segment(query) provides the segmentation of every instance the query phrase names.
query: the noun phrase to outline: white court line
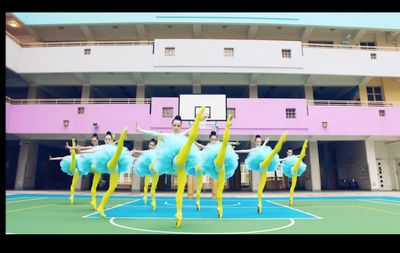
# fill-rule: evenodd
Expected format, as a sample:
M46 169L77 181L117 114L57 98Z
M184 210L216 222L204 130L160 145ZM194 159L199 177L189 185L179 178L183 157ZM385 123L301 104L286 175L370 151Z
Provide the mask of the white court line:
M22 200L11 202L9 201L5 203L7 204L12 204L22 202L30 201L42 199L47 199L50 197L41 197L43 198L38 198L30 199Z
M247 207L241 206L243 207L233 206L229 206L223 205L223 208L232 208L249 209L254 209L257 207ZM144 206L125 206L122 208L148 208L152 206L148 205ZM157 210L159 208L176 208L176 206L175 205L171 205L169 206L157 206ZM218 206L216 205L214 206L201 206L201 208L217 208ZM183 206L183 208L195 208L196 206L192 205L194 206ZM267 209L274 208L282 208L280 207L267 207Z
M369 202L377 203L382 204L386 204L391 205L400 206L400 202L399 204L393 203L383 202L370 200L366 200L358 199L358 201Z
M266 200L265 201L267 202L278 205L284 207L295 210L296 211L300 212L316 217L318 219L323 219L323 218L307 212L305 212L301 210L294 208L288 206L273 202Z
M285 226L275 228L262 230L253 231L237 232L229 232L213 233L209 233L201 232L197 233L191 232L179 232L167 231L157 230L143 229L131 227L120 225L114 222L115 218L111 218L113 219L110 219L110 223L115 226L120 227L126 229L144 232L162 233L173 234L249 234L265 232L274 231L284 229L293 226L295 223L294 219L289 219L291 223Z
M285 220L289 219L300 220L315 220L317 219L312 217L308 218L290 218L286 217L280 218L268 218L264 217L256 218L244 218L240 217L236 218L224 218L223 216L222 220ZM158 219L163 220L173 219L174 220L177 218L171 217L128 217L119 216L115 217L106 217L108 218L112 218L131 219L138 219L142 220L143 219L154 220ZM217 217L213 218L189 218L183 217L183 219L188 220L221 220L221 219ZM86 218L93 219L98 219L103 217L88 217Z
M140 200L142 199L138 199L136 200L130 201L126 203L122 204L119 204L115 206L104 210L104 212L105 212L112 209L126 205L130 203L132 203ZM91 215L98 213L97 211L95 212L94 212L84 216L82 216L82 218L86 218Z
M235 203L237 204L229 205L222 205L222 207L229 207L241 205L241 203L239 202ZM172 206L176 207L176 204L170 204L166 201L163 203L167 206ZM218 207L216 206L200 206L203 207ZM194 206L181 206L184 207L196 207Z
M14 198L6 199L6 202L16 200L23 199L32 198L30 197L18 197Z

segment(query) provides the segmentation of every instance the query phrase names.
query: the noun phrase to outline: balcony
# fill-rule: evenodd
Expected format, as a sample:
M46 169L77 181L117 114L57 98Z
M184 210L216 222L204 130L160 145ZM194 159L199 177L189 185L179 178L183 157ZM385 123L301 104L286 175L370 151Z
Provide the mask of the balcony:
M253 136L257 134L278 136L285 131L289 131L290 136L361 136L400 136L400 103L390 102L382 102L378 104L353 101L308 101L304 99L236 99L232 98L227 100L227 108L235 108L235 117L232 121L231 130L231 135L242 136ZM163 132L170 132L171 118L178 113L178 98L153 98L149 100L121 99L91 99L87 100L71 99L46 99L40 100L14 99L6 98L6 134L28 134L67 135L92 134L93 132L102 133L107 131L118 132L126 125L132 139L139 138L139 134L135 132L135 125L138 121L143 129L150 129ZM172 117L163 117L162 111L165 107L172 108ZM222 134L225 126L225 121L217 122L218 134ZM209 134L209 130L203 130L199 133L205 138ZM183 122L182 130L189 128L189 122ZM66 119L69 124L64 124Z

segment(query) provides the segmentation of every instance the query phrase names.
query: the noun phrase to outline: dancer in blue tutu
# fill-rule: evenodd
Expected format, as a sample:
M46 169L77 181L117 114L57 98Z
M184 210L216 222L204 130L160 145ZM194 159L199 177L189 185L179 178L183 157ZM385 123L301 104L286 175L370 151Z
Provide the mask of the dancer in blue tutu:
M305 140L303 144L302 149L299 155L292 155L293 152L290 148L287 153L288 156L284 159L281 160L283 160L282 165L282 170L284 175L292 179L292 181L290 191L289 205L292 206L293 204L293 199L294 191L297 181L297 177L301 175L306 169L307 166L302 161L305 155L308 142L308 140Z
M266 146L267 139L263 146L260 146L261 137L256 139L256 144L258 139L259 145L251 151L245 161L245 164L248 169L255 171L260 172L260 183L258 191L258 199L257 212L260 213L262 212L262 193L263 193L267 178L267 172L275 172L279 165L279 156L278 154L282 147L284 141L286 140L287 132L285 132L280 138L278 142L272 151L272 147Z
M94 210L97 210L97 206L96 193L97 187L101 178L102 173L95 168L94 159L94 153L99 151L103 148L112 143L116 144L118 141L114 141L115 135L113 135L108 131L105 136L104 139L105 144L101 145L98 145L98 138L97 134L94 134L91 139L92 146L88 146L84 147L80 146L76 147L80 150L81 157L78 161L78 170L82 176L86 175L89 173L94 173L91 189L91 200L90 204L92 205Z
M193 145L197 137L199 130L199 123L202 118L202 115L205 109L203 106L200 111L196 116L194 123L190 131L189 137L187 137L183 134L180 131L182 124L181 116L176 116L172 121L172 131L174 132L169 134L165 133L160 133L153 131L142 130L137 123L136 128L137 131L156 137L162 137L161 142L157 145L154 163L154 170L161 174L177 174L178 186L176 197L176 204L177 208L176 219L176 226L180 227L182 220L182 204L183 194L186 182L186 170L196 166L198 164L199 154L198 148Z
M238 155L234 151L232 147L228 142L229 138L229 131L231 123L231 115L229 115L224 132L222 142L218 141L215 135L210 136L210 142L201 152L201 159L200 166L205 174L209 175L211 178L216 179L218 183L216 196L218 205L217 210L219 218L222 218L223 213L222 202L222 193L224 188L225 180L231 177L234 173L238 165Z
M155 191L157 186L159 177L159 173L155 172L153 163L155 156L155 149L157 144L156 140L152 138L148 145L149 149L144 151L134 149L132 152L141 154L135 162L134 167L134 172L141 177L145 177L144 190L144 202L146 205L147 199L148 186L150 181L150 177L152 178L151 195L152 201L151 203L153 211L156 209Z
M72 146L70 150L70 155L62 157L49 157L49 160L61 160L60 165L62 171L67 174L73 177L70 187L70 203L73 204L74 202L74 195L75 187L77 183L80 176L80 174L78 170L77 169L77 162L81 157L82 156L76 154L76 152L75 139L72 139Z
M110 174L110 179L109 188L103 196L102 200L97 209L102 217L106 218L104 211L105 205L109 199L110 195L114 192L118 181L119 174L124 173L128 171L132 168L133 159L132 154L127 148L123 146L126 136L127 132L127 128L124 128L119 138L117 145L112 142L112 136L111 132L107 132L105 139L105 144L99 148L95 148L81 152L84 153L93 153L88 157L91 159L86 159L81 167L82 173L89 173L92 169L98 173Z
M94 152L100 148L105 145L99 145L99 140L98 136L95 132L91 138L91 145L89 146L83 146L77 145L77 151L80 155L79 159L77 159L77 167L80 174L82 176L86 175L91 172L95 174L94 175L91 188L91 201L90 203L93 207L95 211L96 209L96 193L97 187L101 177L101 173L95 171L94 166L92 163L91 155L89 154L84 154L82 153L87 153ZM70 147L67 142L66 148L70 149L73 147Z

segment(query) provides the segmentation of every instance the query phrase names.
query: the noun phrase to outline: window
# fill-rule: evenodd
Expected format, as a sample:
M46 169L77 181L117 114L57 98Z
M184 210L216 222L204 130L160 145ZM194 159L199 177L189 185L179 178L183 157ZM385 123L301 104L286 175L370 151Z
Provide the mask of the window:
M296 109L294 108L286 108L286 118L293 119L291 118L296 118Z
M382 90L381 92L381 87L367 87L367 91L368 101L383 101Z
M376 44L375 42L360 42L359 44L361 47L361 49L374 50L375 50Z
M85 49L84 50L84 55L90 55L91 53L91 49L89 48Z
M377 59L377 57L376 53L371 53L370 56L371 54L371 59Z
M234 48L224 48L224 56L227 57L233 57L234 55Z
M291 58L291 49L282 49L282 58Z
M379 116L381 117L385 117L385 110L379 110Z
M84 114L85 112L85 107L78 107L78 114Z
M175 47L165 47L165 56L175 56Z
M227 113L228 117L230 115L232 115L232 118L236 118L236 115L235 108L227 108Z
M172 118L173 116L173 108L171 107L163 107L162 110L162 117L165 118Z

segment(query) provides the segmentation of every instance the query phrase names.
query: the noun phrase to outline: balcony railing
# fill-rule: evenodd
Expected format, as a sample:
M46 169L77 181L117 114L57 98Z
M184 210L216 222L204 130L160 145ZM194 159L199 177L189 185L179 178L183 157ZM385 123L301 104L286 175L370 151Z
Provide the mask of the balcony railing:
M336 44L327 44L307 43L302 43L302 46L305 47L323 48L334 49L347 49L366 50L385 51L400 51L400 48L398 47L393 47L373 46L364 46L356 45Z
M326 106L376 106L387 107L400 106L400 102L388 101L366 101L346 100L307 100L307 104L309 105Z
M80 46L115 46L138 45L154 45L154 41L145 40L141 41L87 41L65 42L37 42L25 43L21 42L11 34L6 31L6 36L8 36L18 44L22 47L57 47ZM400 51L400 47L394 47L372 46L346 45L347 44L329 44L307 43L302 43L302 47L330 48L330 49L334 48L345 49L356 49L358 50L363 49L381 51Z
M150 104L152 99L146 98L141 99L139 98L74 98L40 99L13 99L6 96L6 102L13 104Z
M8 36L14 41L22 47L61 47L82 46L132 46L153 45L155 41L142 40L144 41L87 41L65 42L35 42L25 43L21 42L16 38L12 35L6 31L6 36Z

